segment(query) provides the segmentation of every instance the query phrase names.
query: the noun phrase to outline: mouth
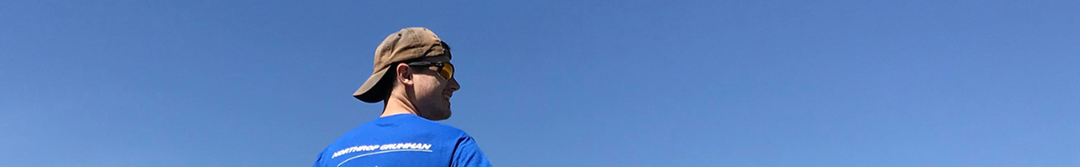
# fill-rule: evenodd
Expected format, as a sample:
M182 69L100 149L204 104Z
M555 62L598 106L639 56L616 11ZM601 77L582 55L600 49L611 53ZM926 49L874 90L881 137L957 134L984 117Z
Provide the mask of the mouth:
M450 103L451 103L449 99L452 97L452 94L444 94L445 101L448 108L450 107Z

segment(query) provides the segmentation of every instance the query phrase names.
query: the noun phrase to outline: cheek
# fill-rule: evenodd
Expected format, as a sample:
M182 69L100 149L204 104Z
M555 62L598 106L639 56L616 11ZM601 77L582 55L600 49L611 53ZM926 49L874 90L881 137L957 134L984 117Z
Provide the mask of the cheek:
M425 77L426 82L424 84L424 89L429 89L431 92L438 93L436 94L441 93L444 84L437 78L431 77Z
M441 96L442 88L438 82L440 82L436 79L432 78L424 78L428 81L422 83L418 83L416 86L417 92L418 94L422 94L421 96L433 97L437 97Z

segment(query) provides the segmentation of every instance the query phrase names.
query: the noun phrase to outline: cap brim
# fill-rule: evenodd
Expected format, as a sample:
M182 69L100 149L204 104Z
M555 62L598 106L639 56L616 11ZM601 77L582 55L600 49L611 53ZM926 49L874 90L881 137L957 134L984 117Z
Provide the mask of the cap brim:
M382 88L387 84L382 84L385 76L389 68L390 67L386 67L372 74L366 81L353 95L356 98L360 100L365 102L372 103L378 102L383 100L384 96L388 93L386 88Z

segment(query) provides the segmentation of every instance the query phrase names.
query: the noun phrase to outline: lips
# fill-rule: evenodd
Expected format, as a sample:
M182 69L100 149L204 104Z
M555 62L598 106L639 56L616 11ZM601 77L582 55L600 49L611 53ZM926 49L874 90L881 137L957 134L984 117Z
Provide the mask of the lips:
M443 94L446 101L445 101L448 109L450 106L450 102L449 100L452 96L452 91L451 93L447 93Z

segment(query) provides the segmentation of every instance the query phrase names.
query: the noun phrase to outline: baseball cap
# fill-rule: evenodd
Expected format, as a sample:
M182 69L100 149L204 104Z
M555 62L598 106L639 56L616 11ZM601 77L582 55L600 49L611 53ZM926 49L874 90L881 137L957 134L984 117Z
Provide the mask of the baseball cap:
M364 102L373 103L381 101L391 91L394 79L393 75L386 75L391 69L391 65L414 59L426 57L432 57L444 55L450 56L450 48L429 29L421 27L412 27L403 29L388 36L376 49L374 60L374 69L372 74L366 81L352 96Z

